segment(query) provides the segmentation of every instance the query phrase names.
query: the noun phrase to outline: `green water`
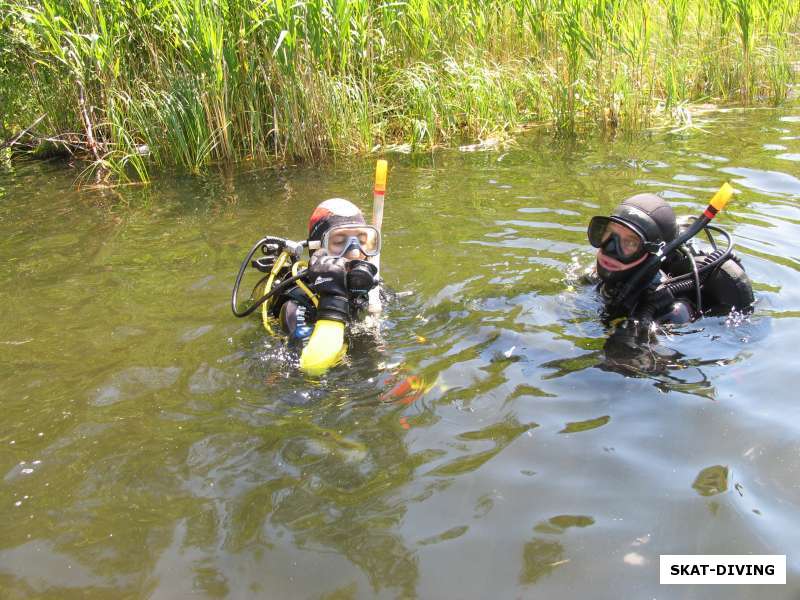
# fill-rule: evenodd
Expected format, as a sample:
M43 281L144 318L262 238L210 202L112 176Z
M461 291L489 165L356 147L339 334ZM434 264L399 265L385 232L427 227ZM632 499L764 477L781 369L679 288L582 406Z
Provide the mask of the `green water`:
M315 169L248 170L198 177L164 176L150 186L75 191L76 171L61 164L34 163L0 171L0 388L0 598L550 598L554 597L619 598L796 598L800 592L800 410L794 385L800 313L800 122L797 111L716 112L703 118L704 131L653 134L626 141L556 144L549 137L525 137L515 146L488 152L446 152L418 158L391 154L382 266L388 287L406 294L386 307L378 340L362 333L353 339L349 364L309 381L296 370L297 357L263 332L257 318L235 320L228 306L233 275L246 249L265 233L301 239L311 209L323 198L342 195L369 209L373 160ZM741 192L719 221L735 234L738 251L757 289L758 307L751 319L708 319L674 332L629 365L614 365L605 358L596 294L578 282L578 273L594 259L584 231L589 218L630 194L648 190L666 195L681 215L697 214L726 178ZM787 587L659 587L659 554L787 554ZM425 391L404 393L395 386L411 375L424 382Z

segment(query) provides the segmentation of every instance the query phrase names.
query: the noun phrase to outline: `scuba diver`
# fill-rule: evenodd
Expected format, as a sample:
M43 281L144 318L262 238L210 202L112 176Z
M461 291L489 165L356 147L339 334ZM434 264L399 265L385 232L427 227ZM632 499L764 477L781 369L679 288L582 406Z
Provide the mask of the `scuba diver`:
M309 219L307 240L297 242L266 236L253 247L240 268L232 295L232 310L237 317L247 316L261 306L264 327L271 332L271 320L277 320L282 332L291 342L303 344L300 367L310 374L320 374L340 360L345 351L344 334L345 325L354 321L365 311L379 312L380 304L378 267L374 263L381 251L381 236L378 227L367 224L361 210L349 200L333 198L324 201L317 206ZM237 307L238 289L248 264L266 274L254 287L253 296L260 293L260 298L241 312ZM309 253L308 263L300 258L305 247ZM263 254L260 258L250 261L260 248Z
M386 160L377 160L373 197L373 224L369 225L358 207L348 200L334 198L323 201L313 211L308 224L308 239L298 242L270 236L260 239L250 250L241 265L232 290L231 309L236 317L246 317L261 307L262 324L272 334L271 322L277 319L283 332L291 341L303 343L299 367L308 374L319 375L339 362L345 353L345 326L367 310L373 313L380 312L382 299L378 288L381 242L381 232L388 165ZM251 293L251 304L241 311L238 306L238 292L248 265L265 274L256 284ZM309 262L300 260L304 249L309 249ZM260 248L263 256L252 260Z
M370 302L369 293L378 283L378 268L368 260L380 252L380 232L374 227L367 224L361 211L351 202L337 197L320 203L312 213L308 226L308 244L310 257L306 278L277 297L270 306L271 315L277 318L284 333L294 340L304 340L310 337L317 318L345 323L356 318L359 312L368 308ZM319 303L313 303L313 294L309 294L303 282L319 296ZM373 298L373 309L377 307Z
M722 229L709 223L730 199L733 189L725 183L701 216L684 228L679 227L672 207L660 197L649 193L635 195L625 200L608 216L596 216L591 219L587 232L590 243L597 249L596 278L607 321L622 323L613 333L610 342L630 346L648 341L653 324L679 324L691 322L705 315L725 315L734 309L746 313L752 311L754 300L752 285L733 249L732 237ZM693 237L703 230L711 246L711 252L702 251ZM718 248L712 232L718 233L726 239L726 248Z

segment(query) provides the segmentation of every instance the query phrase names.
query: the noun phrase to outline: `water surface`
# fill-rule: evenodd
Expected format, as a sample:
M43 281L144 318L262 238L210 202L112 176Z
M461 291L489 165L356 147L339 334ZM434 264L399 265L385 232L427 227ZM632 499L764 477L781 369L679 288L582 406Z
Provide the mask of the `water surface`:
M388 305L377 340L365 332L354 339L349 363L317 381L304 378L296 369L297 357L264 333L257 319L235 320L228 307L230 284L245 250L264 233L300 239L313 206L325 197L344 196L369 209L372 160L320 168L244 169L198 177L165 175L149 186L74 190L75 170L56 163L21 164L0 173L0 399L0 589L13 598L475 598L626 597L797 598L800 569L800 410L795 389L800 310L800 120L796 111L723 111L704 116L703 131L654 133L624 140L562 144L534 135L502 150L391 157L382 265L388 287L409 293ZM757 291L758 305L751 319L710 318L671 333L636 360L622 366L606 359L597 297L577 279L593 257L584 232L588 220L634 192L660 192L682 215L695 215L725 179L740 192L719 221L731 231ZM663 588L658 585L658 556L692 554L787 554L787 587ZM422 389L403 390L410 375Z

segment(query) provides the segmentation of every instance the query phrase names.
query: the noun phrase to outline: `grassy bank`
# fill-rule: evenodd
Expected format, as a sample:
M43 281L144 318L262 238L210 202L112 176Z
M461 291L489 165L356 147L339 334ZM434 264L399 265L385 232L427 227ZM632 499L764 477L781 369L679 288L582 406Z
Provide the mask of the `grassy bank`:
M416 149L507 134L525 124L548 121L566 133L585 127L636 129L647 125L656 106L670 108L696 100L750 103L783 102L796 75L793 66L800 59L799 4L796 0L361 0L159 0L0 0L0 74L1 138L13 137L44 114L44 118L18 141L44 150L59 147L88 155L115 176L146 179L150 167L176 165L197 170L215 161L315 159L369 151L377 145L407 144Z

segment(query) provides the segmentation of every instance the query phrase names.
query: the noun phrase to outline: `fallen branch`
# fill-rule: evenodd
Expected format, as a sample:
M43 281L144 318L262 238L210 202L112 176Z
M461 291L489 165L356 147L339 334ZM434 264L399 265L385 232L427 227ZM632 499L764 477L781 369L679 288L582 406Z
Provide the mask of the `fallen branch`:
M97 161L101 161L102 159L98 151L97 144L94 138L93 134L91 121L87 112L83 86L79 81L78 85L79 91L79 101L81 108L81 112L85 125L88 145Z
M80 140L81 134L68 133L53 137L45 135L35 131L28 131L27 136L28 140L24 141L19 140L13 144L17 147L29 151L33 151L44 143L50 143L57 147L61 148L73 156L77 153L85 154L89 154L89 150L87 144Z
M0 150L10 147L14 146L22 137L33 129L46 115L44 114L39 117L29 126L16 136L13 140L4 142L5 143L0 144Z

